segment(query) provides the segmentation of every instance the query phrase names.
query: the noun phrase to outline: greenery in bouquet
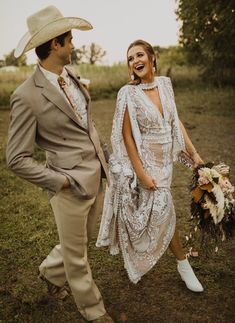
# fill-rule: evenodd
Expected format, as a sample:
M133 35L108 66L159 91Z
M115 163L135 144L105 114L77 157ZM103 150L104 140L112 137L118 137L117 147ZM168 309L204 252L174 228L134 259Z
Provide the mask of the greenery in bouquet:
M212 163L206 163L208 164L201 165L194 169L192 181L190 189L192 195L191 204L191 217L193 228L187 240L194 240L192 239L196 232L200 232L201 243L208 247L208 240L212 245L216 243L215 251L217 251L219 241L223 241L233 236L233 232L235 225L235 201L233 196L234 188L229 179L230 167L222 163L215 165Z

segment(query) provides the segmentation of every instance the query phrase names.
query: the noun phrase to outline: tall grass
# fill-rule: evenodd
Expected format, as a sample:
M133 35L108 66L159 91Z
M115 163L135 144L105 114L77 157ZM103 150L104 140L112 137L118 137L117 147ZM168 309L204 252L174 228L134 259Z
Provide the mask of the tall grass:
M0 71L0 106L8 106L9 104L10 95L13 93L17 86L18 86L26 80L33 72L35 68L33 66L29 66L27 67L23 67L19 68L19 70L15 72L4 72Z
M122 86L128 82L128 72L126 66L123 64L118 64L111 66L98 66L94 65L82 64L82 65L74 67L75 72L83 78L87 78L91 80L90 87L90 92L93 99L105 98L109 98L115 96L118 91Z
M89 90L93 100L108 98L114 98L121 87L128 82L129 78L127 66L124 62L123 64L116 64L112 66L100 66L84 64L72 67L76 74L91 81ZM8 106L10 96L16 88L18 86L34 72L35 67L22 67L16 72L0 72L0 106ZM174 83L174 86L183 86L193 84L199 80L199 71L197 67L192 67L176 65L172 67L168 65L164 65L164 61L159 60L159 66L158 75L169 75L172 79Z

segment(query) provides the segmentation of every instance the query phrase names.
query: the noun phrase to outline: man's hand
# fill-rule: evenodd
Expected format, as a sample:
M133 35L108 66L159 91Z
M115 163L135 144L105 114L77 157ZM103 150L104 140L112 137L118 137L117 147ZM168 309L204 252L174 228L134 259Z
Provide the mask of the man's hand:
M68 178L66 177L65 181L62 187L62 188L66 188L70 187L70 182Z

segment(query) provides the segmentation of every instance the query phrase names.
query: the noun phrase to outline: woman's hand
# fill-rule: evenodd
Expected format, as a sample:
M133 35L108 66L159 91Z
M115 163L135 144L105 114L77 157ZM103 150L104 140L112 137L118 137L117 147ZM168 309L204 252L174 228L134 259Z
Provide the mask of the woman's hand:
M152 190L156 190L157 186L156 181L151 177L147 175L145 175L141 178L139 178L141 184L145 189Z
M200 165L204 164L204 162L201 158L199 154L196 152L192 154L191 158L193 159L194 163L193 167L195 168L199 166Z

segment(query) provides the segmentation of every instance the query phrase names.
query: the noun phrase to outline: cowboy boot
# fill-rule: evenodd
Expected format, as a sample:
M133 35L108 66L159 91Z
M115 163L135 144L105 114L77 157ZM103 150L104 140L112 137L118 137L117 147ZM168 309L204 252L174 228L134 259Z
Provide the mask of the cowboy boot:
M69 297L69 292L66 286L57 286L49 281L43 274L39 272L38 277L41 280L46 283L48 292L49 295L58 300L64 300L68 295Z
M188 289L189 289L194 292L203 292L204 289L203 288L201 284L197 278L192 268L187 259L187 258L183 260L178 260L177 268L180 275L182 279L185 283Z

